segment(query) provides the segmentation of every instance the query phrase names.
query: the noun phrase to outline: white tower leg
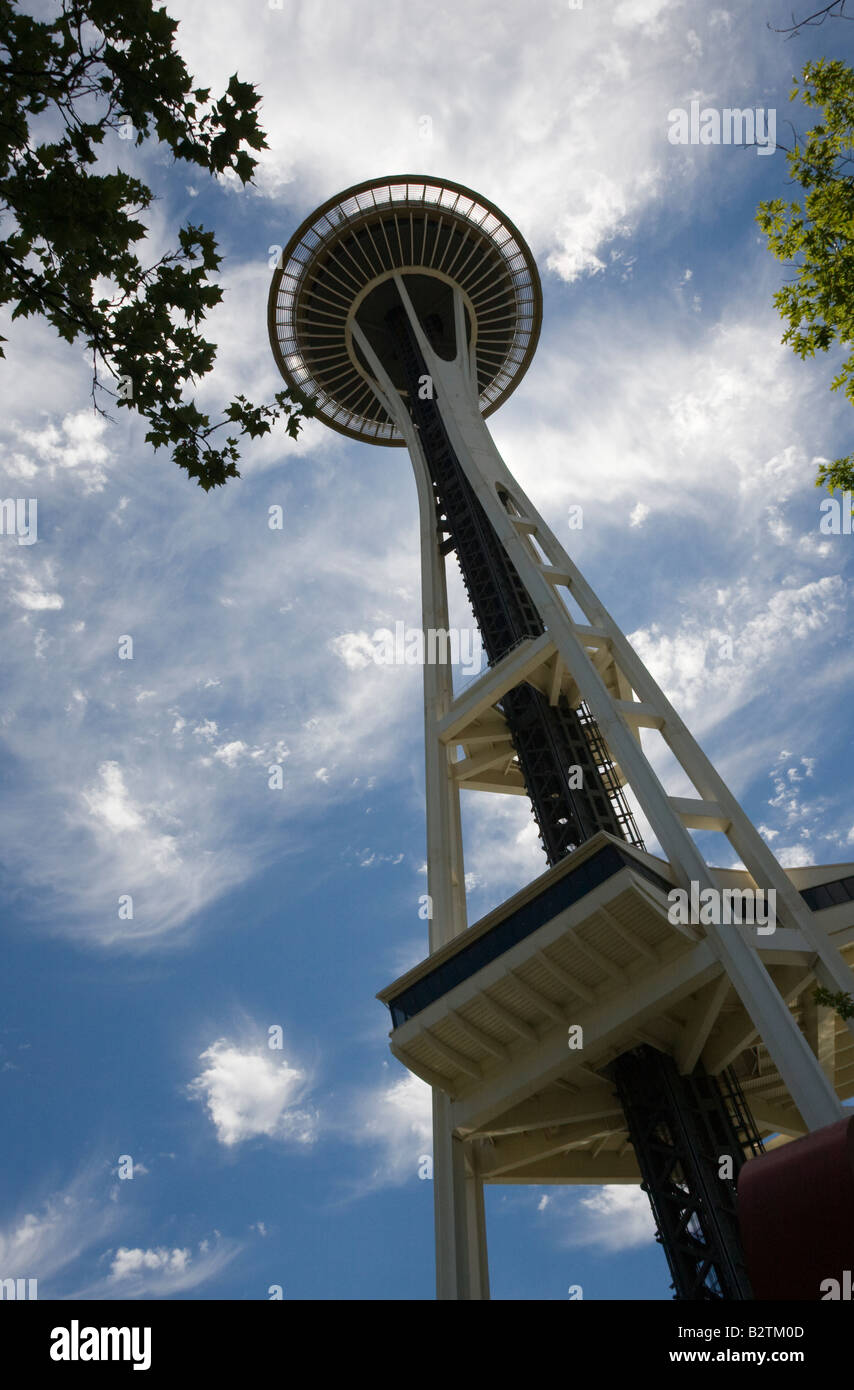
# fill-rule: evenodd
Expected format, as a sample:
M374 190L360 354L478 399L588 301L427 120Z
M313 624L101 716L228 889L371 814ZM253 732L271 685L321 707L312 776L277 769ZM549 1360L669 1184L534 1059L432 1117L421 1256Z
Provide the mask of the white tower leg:
M424 663L425 765L430 953L467 929L459 787L452 776L450 750L438 737L438 725L453 703L452 671L448 663ZM489 1299L488 1263L482 1180L468 1170L463 1145L451 1129L449 1096L433 1087L433 1164L437 1297L442 1300ZM383 386L382 400L405 434L414 468L419 504L421 556L422 630L447 630L449 623L444 558L440 552L435 504L429 472L416 432L392 385L357 323L352 332Z
M441 1300L484 1300L489 1298L488 1259L482 1181L477 1173L468 1170L473 1151L453 1134L450 1116L451 1098L434 1087L433 1094L434 1165L434 1204L436 1231L437 1298Z

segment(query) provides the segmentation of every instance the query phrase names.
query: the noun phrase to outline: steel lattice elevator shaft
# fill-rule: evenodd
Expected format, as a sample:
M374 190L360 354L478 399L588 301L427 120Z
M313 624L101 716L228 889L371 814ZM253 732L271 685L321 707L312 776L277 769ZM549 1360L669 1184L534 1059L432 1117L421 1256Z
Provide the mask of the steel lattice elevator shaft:
M541 636L544 629L532 601L478 501L453 450L435 397L422 399L417 384L427 370L402 306L391 311L386 320L394 331L409 392L410 409L432 477L440 522L446 527L457 556L468 595L490 665L498 661L522 639ZM555 706L531 684L523 682L505 695L501 702L549 864L554 864L600 829L623 839L623 833L596 762L588 733L563 694Z
M698 1065L690 1076L680 1075L672 1058L646 1044L618 1057L611 1069L658 1232L670 1269L677 1299L693 1301L752 1299L737 1220L736 1182L746 1157L763 1150L733 1073L720 1082Z

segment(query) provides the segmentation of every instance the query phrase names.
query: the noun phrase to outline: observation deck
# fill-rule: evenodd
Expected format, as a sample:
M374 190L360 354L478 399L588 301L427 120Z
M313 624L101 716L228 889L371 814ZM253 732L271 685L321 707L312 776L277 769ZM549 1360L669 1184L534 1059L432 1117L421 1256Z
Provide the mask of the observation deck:
M518 230L491 202L461 185L424 176L404 175L360 183L329 200L304 221L285 247L273 278L268 303L268 326L274 357L288 387L314 400L317 417L335 430L361 441L401 447L405 440L371 388L369 369L352 337L355 316L388 361L394 354L382 341L384 316L396 274L402 274L418 311L437 325L437 351L448 358L453 357L451 291L454 286L463 294L470 346L474 354L480 411L486 417L496 410L518 385L535 351L542 319L542 292L533 256Z

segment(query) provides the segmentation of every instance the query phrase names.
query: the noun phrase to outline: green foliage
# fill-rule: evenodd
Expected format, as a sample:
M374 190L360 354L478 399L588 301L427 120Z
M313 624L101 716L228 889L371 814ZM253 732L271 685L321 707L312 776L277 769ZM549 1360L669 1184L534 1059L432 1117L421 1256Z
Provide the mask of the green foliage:
M790 96L821 112L821 122L808 132L803 147L799 143L786 155L791 176L803 189L802 202L786 202L780 198L761 203L756 218L774 255L797 270L797 279L775 293L775 303L788 326L782 338L803 359L836 344L854 345L854 113L854 71L840 60L807 62ZM854 490L854 454L820 466L816 486ZM852 350L832 384L833 391L843 389L848 400L854 405L854 354Z
M221 261L213 234L194 224L179 229L178 248L144 268L134 250L147 231L141 217L153 202L153 190L125 172L92 172L106 138L156 139L177 158L199 166L214 177L232 172L245 187L258 163L250 153L267 147L256 112L259 97L253 86L231 76L225 95L213 100L209 89L197 88L173 45L177 23L149 0L64 0L53 18L37 19L22 13L11 0L0 1L0 305L13 305L12 318L43 315L69 343L81 340L92 353L94 404L108 394L118 406L136 409L150 425L145 439L156 447L171 446L174 460L207 490L238 475L238 439L266 434L277 419L286 418L288 433L295 438L302 419L313 412L309 403L282 390L270 405L254 406L240 395L225 408L222 419L214 422L183 395L186 386L211 372L217 348L197 331L207 311L222 300L222 290L212 280ZM210 436L229 423L236 428L217 448Z
M842 1020L846 1021L854 1017L854 998L842 991L835 993L823 987L817 987L813 993L813 999L816 1004L834 1009Z

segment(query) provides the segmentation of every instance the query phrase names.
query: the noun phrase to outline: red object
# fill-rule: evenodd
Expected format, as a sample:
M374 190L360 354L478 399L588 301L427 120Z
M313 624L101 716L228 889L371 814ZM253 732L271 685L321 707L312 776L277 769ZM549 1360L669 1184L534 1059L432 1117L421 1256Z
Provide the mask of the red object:
M756 1300L821 1300L833 1297L851 1301L854 1278L854 1115L784 1145L743 1165L738 1180L739 1219L749 1278Z

